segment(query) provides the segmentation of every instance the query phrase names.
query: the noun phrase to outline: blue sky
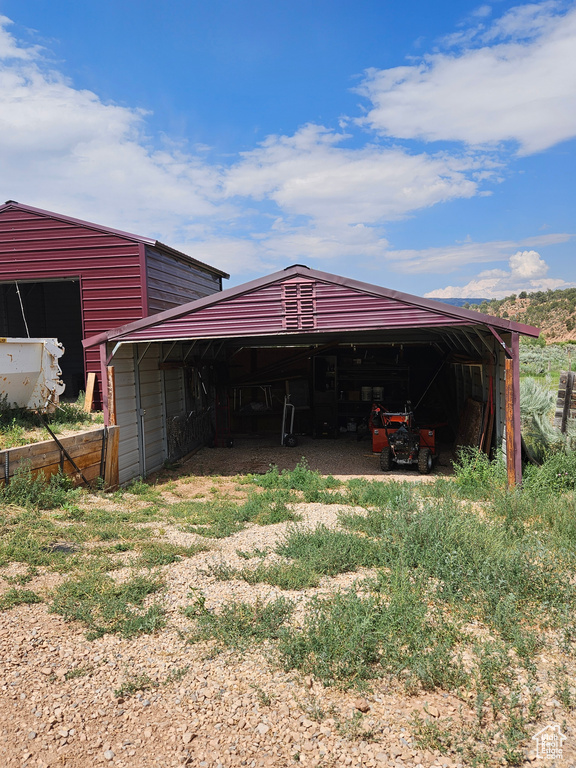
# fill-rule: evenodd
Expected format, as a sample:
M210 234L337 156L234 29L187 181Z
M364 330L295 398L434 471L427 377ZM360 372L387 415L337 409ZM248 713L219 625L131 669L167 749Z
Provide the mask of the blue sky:
M154 237L231 273L230 286L297 263L422 295L482 297L576 285L576 150L576 3L560 1L471 3L316 0L172 0L162 4L148 1L0 0L0 199L10 199Z

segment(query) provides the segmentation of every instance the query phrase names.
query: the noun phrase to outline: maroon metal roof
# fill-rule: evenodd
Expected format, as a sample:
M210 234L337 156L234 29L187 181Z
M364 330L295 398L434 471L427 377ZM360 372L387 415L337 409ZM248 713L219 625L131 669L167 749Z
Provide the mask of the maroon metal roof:
M481 325L537 337L540 331L536 328L427 299L296 265L270 275L106 332L84 340L85 346L90 347L105 341L140 341L257 336L314 332Z
M10 201L0 207L0 282L25 281L41 281L72 278L79 280L82 312L82 333L84 337L100 333L106 329L134 321L148 315L150 310L146 261L146 247L159 249L156 241ZM209 271L218 284L223 273L179 254L193 272ZM85 354L85 370L100 373L100 361L98 350L87 348ZM166 248L170 258L180 253ZM205 295L213 291L206 289L202 293L193 295Z
M200 261L157 240L119 230L46 210L23 204L10 200L0 206L0 214L7 210L17 210L29 213L89 229L147 245L153 246L187 262L195 264L221 277L228 279L230 275L210 265ZM52 247L58 247L58 242L53 242Z

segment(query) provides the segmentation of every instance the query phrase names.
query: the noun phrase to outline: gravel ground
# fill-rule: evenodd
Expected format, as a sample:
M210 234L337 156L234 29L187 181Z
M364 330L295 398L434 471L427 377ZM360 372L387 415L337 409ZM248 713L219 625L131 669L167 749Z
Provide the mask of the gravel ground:
M448 768L459 764L436 751L417 749L408 722L415 711L439 723L445 718L471 720L474 710L452 694L437 693L408 696L391 681L379 680L364 694L327 689L314 680L277 668L267 646L251 648L244 653L218 650L212 643L188 644L185 637L191 625L179 610L190 603L190 588L204 593L207 608L217 608L231 598L253 601L281 595L304 602L312 595L349 586L367 572L325 578L317 589L289 593L264 584L252 586L240 581L218 581L209 573L211 564L246 565L236 550L271 549L284 533L288 523L262 527L253 524L225 539L210 541L211 549L162 568L168 587L162 599L168 612L168 626L158 633L127 640L108 635L89 643L81 627L48 613L46 604L26 605L0 613L0 651L3 661L0 683L0 766L91 768L94 764L133 768L167 768L185 765L203 768L314 766ZM338 450L327 458L327 443L311 442L298 449L272 448L251 443L232 449L203 449L179 470L180 480L173 472L168 498L198 497L212 486L241 495L246 492L224 476L243 471L265 471L271 461L292 468L304 454L312 468L320 468L342 477L382 477L366 442L335 441ZM297 508L305 524L335 526L338 507L300 503ZM562 713L556 700L542 703L550 722L563 722L565 733L576 734L575 717ZM145 674L155 685L132 695L114 695L121 686ZM167 526L161 539L190 545L197 537ZM63 577L47 572L26 586L39 591L55 584ZM576 737L572 736L556 766L574 765ZM399 472L401 479L421 479L417 472ZM13 575L25 569L12 565L3 575ZM1 592L9 586L1 581Z
M384 476L379 465L379 454L372 453L370 437L358 440L353 433L347 433L335 440L314 439L304 436L298 438L299 444L294 448L287 448L279 445L279 440L268 436L260 439L236 439L232 448L203 449L189 460L188 465L198 475L217 475L228 476L247 473L265 473L272 463L282 469L292 469L304 457L311 469L343 479L362 477L374 479L422 480L416 467L397 468ZM431 476L452 474L451 464L452 454L449 446L440 446L438 458Z

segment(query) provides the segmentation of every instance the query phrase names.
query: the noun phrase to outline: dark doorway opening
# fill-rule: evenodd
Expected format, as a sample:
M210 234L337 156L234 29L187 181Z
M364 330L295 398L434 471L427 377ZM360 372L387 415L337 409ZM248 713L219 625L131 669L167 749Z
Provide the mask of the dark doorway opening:
M60 360L62 379L66 386L63 399L77 398L79 392L85 388L84 354L81 342L83 335L80 289L79 279L36 282L18 282L23 311L15 282L0 284L0 336L24 338L28 335L26 331L26 322L30 337L45 338L56 338L64 345L65 353Z

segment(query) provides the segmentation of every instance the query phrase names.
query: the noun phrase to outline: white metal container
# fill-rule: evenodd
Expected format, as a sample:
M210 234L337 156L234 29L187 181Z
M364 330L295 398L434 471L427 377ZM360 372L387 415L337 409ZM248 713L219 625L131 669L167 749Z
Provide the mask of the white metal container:
M54 410L65 387L60 377L62 373L57 360L64 354L64 347L55 339L25 338L8 338L0 337L0 396L9 406L48 411Z

